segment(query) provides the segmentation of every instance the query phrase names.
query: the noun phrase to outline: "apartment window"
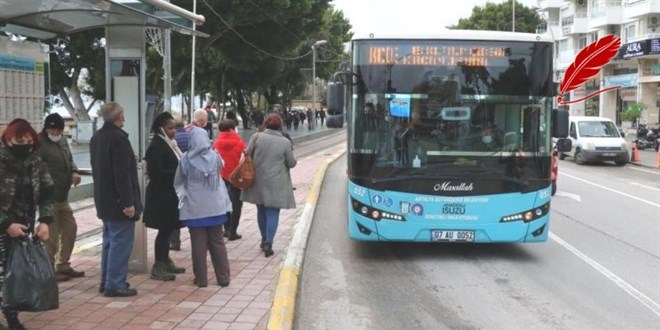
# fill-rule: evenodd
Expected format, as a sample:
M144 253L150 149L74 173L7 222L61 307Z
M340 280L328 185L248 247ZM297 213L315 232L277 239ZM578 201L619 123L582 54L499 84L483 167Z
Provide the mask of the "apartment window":
M594 42L598 40L598 32L594 32L589 34L589 41L590 43Z
M581 50L582 49L586 47L587 43L587 38L586 36L584 37L580 37L578 40L577 45L577 49Z
M625 28L626 38L626 40L630 40L632 38L636 37L636 26L637 25L633 24L628 26Z

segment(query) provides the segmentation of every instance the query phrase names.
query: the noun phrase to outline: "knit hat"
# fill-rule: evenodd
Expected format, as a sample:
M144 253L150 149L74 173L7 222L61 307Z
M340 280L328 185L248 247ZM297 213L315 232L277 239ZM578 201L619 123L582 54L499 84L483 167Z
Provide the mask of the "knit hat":
M63 118L57 113L53 113L53 114L48 115L45 120L44 128L53 128L63 130L65 125L64 122Z

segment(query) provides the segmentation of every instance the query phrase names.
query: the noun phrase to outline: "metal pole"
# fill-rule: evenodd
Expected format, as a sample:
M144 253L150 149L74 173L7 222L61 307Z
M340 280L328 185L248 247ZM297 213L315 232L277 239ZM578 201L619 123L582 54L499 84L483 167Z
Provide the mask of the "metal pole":
M316 94L316 88L315 81L316 73L315 75L316 69L315 71L316 55L316 46L312 45L313 62L312 73L312 108L315 108Z
M188 115L189 122L192 122L192 114L194 107L195 83L195 71L196 49L196 37L193 33L192 40L192 53L191 76L191 92L190 107ZM193 5L193 13L197 14L196 13L197 2L198 1L194 0ZM197 23L193 22L193 26L192 28L194 32L196 29L196 24Z
M512 31L515 32L515 8L516 4L515 0L512 0Z
M171 47L171 33L170 29L165 29L163 38L163 55L164 85L163 94L164 104L163 111L171 112ZM169 2L169 0L166 1Z

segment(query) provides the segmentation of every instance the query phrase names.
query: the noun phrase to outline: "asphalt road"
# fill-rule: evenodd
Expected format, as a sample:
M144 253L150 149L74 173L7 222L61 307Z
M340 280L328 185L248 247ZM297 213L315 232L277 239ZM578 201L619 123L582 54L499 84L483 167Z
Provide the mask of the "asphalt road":
M499 244L495 245L368 243L351 241L346 235L346 158L341 158L329 167L321 192L307 247L296 311L295 329L308 329L660 329L660 171L631 166L597 165L579 166L570 161L560 161L559 190L552 203L551 237L545 244Z

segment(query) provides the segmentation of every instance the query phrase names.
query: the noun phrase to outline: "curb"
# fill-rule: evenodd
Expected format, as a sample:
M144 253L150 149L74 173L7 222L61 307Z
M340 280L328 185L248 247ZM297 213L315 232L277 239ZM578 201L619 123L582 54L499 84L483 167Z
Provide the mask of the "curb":
M268 322L267 329L272 330L288 330L293 328L293 324L295 313L296 298L299 284L299 277L310 230L315 210L316 205L328 166L342 156L347 151L342 151L323 161L320 167L316 172L301 216L298 221L282 267L276 288L275 295Z

